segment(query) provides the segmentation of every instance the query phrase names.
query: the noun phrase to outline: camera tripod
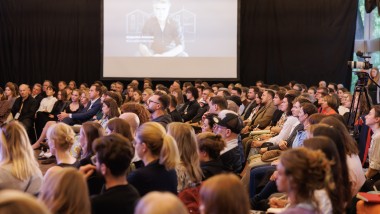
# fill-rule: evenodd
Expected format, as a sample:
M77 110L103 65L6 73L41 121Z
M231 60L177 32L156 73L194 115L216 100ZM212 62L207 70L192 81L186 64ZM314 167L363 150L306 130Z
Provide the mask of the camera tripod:
M363 110L364 109L359 109L359 106L361 101L361 97L365 95L366 103L366 104L370 109L372 105L369 98L368 91L367 86L366 88L369 78L379 89L380 87L370 76L367 72L356 72L354 73L358 76L358 80L356 84L351 103L350 107L349 116L347 122L348 128L353 131L354 136L359 135L358 130L354 130L356 119L359 113L359 115L363 112L358 112Z

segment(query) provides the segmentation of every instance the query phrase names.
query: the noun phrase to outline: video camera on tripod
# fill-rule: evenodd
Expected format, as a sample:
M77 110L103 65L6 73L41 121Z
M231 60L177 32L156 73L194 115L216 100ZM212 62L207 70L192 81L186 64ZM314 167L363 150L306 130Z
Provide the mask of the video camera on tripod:
M363 62L359 61L348 61L348 66L352 69L369 69L373 68L373 64L370 63L369 60L372 57L370 56L365 56L363 52L359 51L357 51L356 54L358 57L364 59L364 61Z
M359 104L362 96L364 95L366 99L368 108L371 108L371 104L368 93L367 84L369 79L372 80L380 89L380 87L370 76L370 72L364 71L362 70L368 70L372 68L373 68L373 64L370 63L369 60L372 56L365 56L362 51L357 51L356 54L359 58L363 58L364 62L354 61L348 61L348 67L352 69L361 69L361 71L357 71L353 72L357 75L358 78L353 95L352 102L350 107L349 118L347 122L348 127L352 130L353 130L356 118L359 112L359 116L361 114L358 110ZM357 135L356 131L354 129L354 135ZM357 98L356 106L354 106L355 101Z

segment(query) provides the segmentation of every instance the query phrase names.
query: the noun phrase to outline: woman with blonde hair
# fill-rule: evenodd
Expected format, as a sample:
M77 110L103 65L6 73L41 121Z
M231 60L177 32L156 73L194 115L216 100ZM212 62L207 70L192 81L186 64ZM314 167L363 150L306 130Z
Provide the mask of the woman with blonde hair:
M167 133L173 137L176 140L179 152L181 162L176 168L178 180L178 185L177 189L179 193L186 188L190 187L194 187L198 185L202 181L203 175L200 165L200 161L199 157L198 146L194 130L191 125L183 123L177 122L173 122L168 124L167 129Z
M156 122L146 122L137 129L136 136L134 143L137 155L141 158L145 166L134 171L128 176L128 182L134 186L139 192L142 197L149 192L154 191L168 191L177 194L177 175L175 170L179 161L179 152L174 138L167 134L163 126Z
M142 95L142 99L143 105L146 109L148 107L147 103L149 99L154 93L154 92L151 88L147 88L143 90Z
M40 214L50 214L50 213L46 206L42 203L41 203L34 197L29 194L14 190L3 190L1 191L0 192L0 213L17 213Z
M42 173L36 160L26 131L22 124L16 121L13 121L1 127L0 138L0 188L15 189L32 194L38 194L40 190L42 182Z
M138 203L135 210L135 214L188 214L188 211L184 205L179 199L179 198L172 194L167 192L151 192L142 198Z
M64 167L70 167L79 168L80 164L70 153L70 149L74 142L74 138L75 134L73 130L69 125L62 123L58 123L53 125L48 129L47 133L48 143L50 150L51 154L55 156L57 161L57 166L53 166L47 170L45 177L50 173L61 169Z
M90 200L89 198L87 185L84 176L77 170L73 168L66 168L59 171L53 173L48 176L45 180L39 196L39 200L43 202L53 214L55 213L64 214L78 213L83 214L89 214L91 211Z
M215 214L219 213L228 214L249 214L249 203L248 194L239 178L233 174L222 174L214 176L203 183L200 192L200 210L201 214Z

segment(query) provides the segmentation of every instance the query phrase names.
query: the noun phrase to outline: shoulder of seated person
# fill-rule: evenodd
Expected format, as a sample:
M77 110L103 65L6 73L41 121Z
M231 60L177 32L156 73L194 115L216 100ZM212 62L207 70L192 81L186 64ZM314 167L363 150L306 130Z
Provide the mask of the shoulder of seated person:
M61 168L63 167L58 166L54 166L50 168L46 171L44 178L44 180L53 174L58 172L63 169Z

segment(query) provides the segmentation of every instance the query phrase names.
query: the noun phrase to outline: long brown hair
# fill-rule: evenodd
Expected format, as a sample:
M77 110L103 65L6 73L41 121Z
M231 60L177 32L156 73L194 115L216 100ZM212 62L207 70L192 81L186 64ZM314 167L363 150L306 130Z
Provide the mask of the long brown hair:
M371 85L373 82L377 83L378 85L380 78L380 76L379 69L375 67L370 70L370 75L369 73L370 77L375 81L369 80L368 81L367 86ZM375 70L376 72L376 76L374 77L371 76L372 70Z
M322 119L320 123L329 125L330 126L331 126L337 130L339 130L339 132L341 135L344 145L345 153L350 156L353 155L357 155L359 152L356 141L355 140L350 134L347 128L342 122L335 118L331 116L329 116L327 117Z
M344 152L339 151L343 145L342 142L334 142L335 140L329 137L337 138L339 136L336 132L332 134L331 130L335 130L321 124L316 129L316 135L319 132L324 132L321 130L330 131L331 135L327 136L322 135L307 139L304 142L305 147L314 150L321 150L326 156L326 158L330 160L331 166L331 173L335 184L335 188L333 189L327 187L326 190L330 198L333 210L333 213L339 214L340 213L344 213L345 204L349 204L352 196L351 189L351 184L349 180L345 155ZM342 155L344 156L342 159ZM345 159L342 161L340 160Z
M68 167L52 173L46 178L41 190L39 198L48 208L52 213L69 214L74 213L89 214L91 211L90 201L89 197L87 184L83 176L77 169Z
M103 104L105 104L109 109L109 113L108 111L107 115L103 115L109 119L116 118L114 117L118 117L120 116L120 112L119 111L118 106L115 100L111 98L107 98L103 100Z
M110 131L114 133L118 133L124 136L125 137L131 142L134 140L129 123L125 120L120 118L113 118L108 122L107 127Z
M12 97L17 97L17 90L15 84L11 82L7 82L5 86L4 91L5 91L7 87L9 88L12 93ZM7 99L9 98L7 97L6 97Z
M86 144L84 148L83 156L85 157L89 155L93 154L92 145L95 139L96 139L103 136L104 135L104 131L102 127L99 123L90 121L82 124L81 131L83 130L83 132L86 138Z
M233 174L220 174L222 175L217 175L210 178L203 183L200 192L201 208L203 205L204 213L211 214L217 214L221 213L226 214L248 214L250 209L249 203L248 194L239 178Z

